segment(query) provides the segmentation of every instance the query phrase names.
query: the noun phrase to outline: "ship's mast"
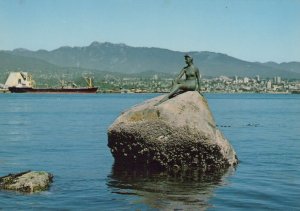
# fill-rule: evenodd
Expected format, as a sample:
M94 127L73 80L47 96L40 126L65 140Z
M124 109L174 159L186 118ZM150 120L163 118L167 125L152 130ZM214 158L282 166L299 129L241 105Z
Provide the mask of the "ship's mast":
M89 77L84 77L84 78L86 81L89 88L90 88L94 87L93 82L93 78Z

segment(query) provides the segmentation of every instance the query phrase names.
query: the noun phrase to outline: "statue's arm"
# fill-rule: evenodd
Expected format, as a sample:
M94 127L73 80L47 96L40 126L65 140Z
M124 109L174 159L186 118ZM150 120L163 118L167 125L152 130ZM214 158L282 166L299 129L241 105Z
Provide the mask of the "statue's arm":
M200 75L198 67L196 70L196 75L198 87L198 91L200 92Z
M178 82L182 76L183 76L185 72L185 68L183 68L175 79L175 82Z

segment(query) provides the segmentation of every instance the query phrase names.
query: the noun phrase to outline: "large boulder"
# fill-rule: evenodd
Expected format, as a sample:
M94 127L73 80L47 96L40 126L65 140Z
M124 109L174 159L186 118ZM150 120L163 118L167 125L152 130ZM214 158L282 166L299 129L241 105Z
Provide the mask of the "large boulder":
M3 189L16 191L29 193L43 191L49 188L51 181L52 183L53 176L52 174L42 171L26 171L28 172L23 172L15 174L11 174L1 177L0 178L0 189Z
M231 166L235 166L238 162L235 151L217 127L205 98L196 91L189 91L172 98L157 106L154 105L164 96L153 98L122 113L108 129L108 144L115 159L115 162L127 166L145 166L151 168L171 170L180 170L199 169L204 172L224 169Z

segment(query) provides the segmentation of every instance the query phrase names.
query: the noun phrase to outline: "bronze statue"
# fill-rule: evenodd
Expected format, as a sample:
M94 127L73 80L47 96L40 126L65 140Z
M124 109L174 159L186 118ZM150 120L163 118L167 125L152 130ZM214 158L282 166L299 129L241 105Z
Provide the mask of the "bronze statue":
M154 105L158 105L173 97L179 92L193 91L198 90L200 94L200 78L199 69L195 66L193 64L193 58L187 54L183 57L185 57L185 61L187 65L180 72L173 82L173 86L169 94L168 94L162 99L157 103ZM182 77L185 76L183 80Z

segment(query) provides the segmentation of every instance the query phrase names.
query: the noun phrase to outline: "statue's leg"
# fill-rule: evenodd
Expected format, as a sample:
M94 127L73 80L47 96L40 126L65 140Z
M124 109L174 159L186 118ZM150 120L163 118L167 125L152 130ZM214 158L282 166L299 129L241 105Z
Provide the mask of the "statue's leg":
M180 85L178 84L176 84L172 89L170 93L168 94L157 103L154 105L156 106L164 102L173 97L174 94L180 89Z
M168 99L173 98L171 97L175 97L174 96L180 88L181 86L182 85L179 84L175 85L171 91L168 96Z

